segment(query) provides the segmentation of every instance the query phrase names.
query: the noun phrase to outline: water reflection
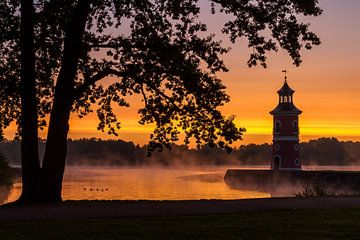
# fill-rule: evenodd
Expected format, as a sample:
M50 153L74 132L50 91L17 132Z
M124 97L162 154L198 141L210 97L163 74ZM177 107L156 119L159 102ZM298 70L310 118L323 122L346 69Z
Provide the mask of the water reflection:
M0 203L6 202L8 201L8 197L10 194L10 190L11 192L12 186L10 185L0 185Z
M79 200L83 199L94 200L138 200L142 199L153 200L187 200L210 199L234 199L270 197L270 194L256 191L231 189L224 183L223 179L225 172L229 167L224 166L220 167L197 168L187 169L141 168L122 168L100 167L67 167L64 178L63 189L63 200ZM21 192L21 183L14 183L10 190L7 199L3 197L3 202L10 202L16 200L19 196Z
M63 189L63 200L80 200L84 199L93 200L137 200L141 199L154 200L187 200L210 199L230 199L261 198L275 196L294 196L294 189L280 189L283 191L274 193L256 191L249 189L232 189L224 183L223 178L227 169L232 168L240 168L237 166L222 166L220 167L194 168L173 169L157 168L122 168L118 167L114 168L110 167L67 167L64 178ZM0 203L15 201L19 196L21 192L21 184L19 180L11 186L0 187ZM311 167L305 167L305 170L335 170L360 171L360 166L348 167L323 166L321 167L313 166ZM257 169L268 169L264 166ZM254 167L250 167L245 169L254 169Z

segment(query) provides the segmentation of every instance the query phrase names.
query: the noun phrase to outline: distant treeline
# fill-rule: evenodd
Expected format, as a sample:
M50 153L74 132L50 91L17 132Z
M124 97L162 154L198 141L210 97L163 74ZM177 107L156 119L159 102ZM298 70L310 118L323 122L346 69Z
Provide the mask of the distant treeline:
M271 156L271 144L255 144L243 145L235 149L229 154L224 150L216 148L190 149L185 146L173 145L171 151L165 150L162 153L154 152L151 157L147 156L146 146L140 146L130 142L119 140L81 139L79 140L68 140L68 153L67 164L72 165L127 165L131 166L154 165L161 165L165 166L174 165L269 165ZM345 142L339 141L335 138L322 138L299 144L302 161L304 165L360 165L360 142L353 142L349 141ZM16 141L5 141L0 144L0 149L7 158L11 164L20 165L20 143ZM44 142L40 140L40 154L43 154L44 148Z

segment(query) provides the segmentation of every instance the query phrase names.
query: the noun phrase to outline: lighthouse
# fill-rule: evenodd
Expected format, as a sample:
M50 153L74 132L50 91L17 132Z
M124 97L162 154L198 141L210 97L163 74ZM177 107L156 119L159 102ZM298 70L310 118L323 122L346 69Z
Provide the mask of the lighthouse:
M279 91L277 91L279 98L279 103L270 113L273 117L273 140L271 164L271 170L292 170L297 171L301 170L301 161L299 151L299 125L298 117L303 112L294 105L293 98L294 90L290 88L287 82L286 69L285 72L285 80L283 85Z

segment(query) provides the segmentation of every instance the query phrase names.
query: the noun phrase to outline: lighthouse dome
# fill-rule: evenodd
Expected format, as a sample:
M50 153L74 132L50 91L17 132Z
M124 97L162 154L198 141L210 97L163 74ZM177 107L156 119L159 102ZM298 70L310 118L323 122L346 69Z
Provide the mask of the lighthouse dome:
M289 86L286 80L285 81L283 85L280 90L279 90L276 92L280 95L292 95L295 91L289 87Z
M277 106L269 113L273 115L286 114L300 114L303 112L300 110L294 105L293 100L293 95L295 91L289 86L286 80L285 80L283 85L280 90L276 91L279 95L279 102Z

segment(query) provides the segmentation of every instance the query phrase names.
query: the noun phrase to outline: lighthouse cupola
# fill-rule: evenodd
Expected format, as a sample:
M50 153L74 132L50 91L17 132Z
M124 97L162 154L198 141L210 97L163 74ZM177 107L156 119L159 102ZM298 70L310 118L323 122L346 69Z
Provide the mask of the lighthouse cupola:
M301 170L301 163L299 149L299 137L298 116L303 112L294 105L293 98L294 90L290 88L287 82L287 78L285 75L285 80L283 85L279 91L277 92L279 96L279 101L277 106L270 113L273 117L273 138L272 155L271 166L272 170Z

